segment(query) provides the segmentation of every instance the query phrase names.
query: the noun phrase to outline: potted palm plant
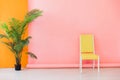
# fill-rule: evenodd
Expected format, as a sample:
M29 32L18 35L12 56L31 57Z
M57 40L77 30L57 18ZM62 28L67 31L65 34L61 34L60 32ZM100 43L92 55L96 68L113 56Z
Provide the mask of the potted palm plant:
M2 28L4 32L0 34L1 42L6 45L7 45L7 46L14 55L16 62L15 66L15 70L21 70L21 60L22 54L24 47L28 45L29 43L29 39L30 41L31 36L27 36L27 37L24 36L28 27L27 25L31 22L38 17L42 15L42 11L35 9L32 10L26 14L23 20L22 21L18 19L14 18L11 18L8 23L2 23L0 26L1 30ZM26 53L32 57L33 58L37 59L37 56L31 52L24 52ZM2 38L5 38L3 41Z

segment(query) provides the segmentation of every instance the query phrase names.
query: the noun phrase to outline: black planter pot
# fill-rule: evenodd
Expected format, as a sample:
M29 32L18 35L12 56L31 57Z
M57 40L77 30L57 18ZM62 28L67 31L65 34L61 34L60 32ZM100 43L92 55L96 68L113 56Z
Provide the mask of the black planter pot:
M15 69L16 71L20 71L21 69L21 64L15 64Z

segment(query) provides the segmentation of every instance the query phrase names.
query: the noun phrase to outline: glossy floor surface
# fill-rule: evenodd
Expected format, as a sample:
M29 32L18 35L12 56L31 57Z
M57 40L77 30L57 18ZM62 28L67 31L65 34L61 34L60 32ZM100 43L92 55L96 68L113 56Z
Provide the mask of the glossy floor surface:
M98 74L97 69L91 70L93 69L88 68L90 69L83 69L83 71L81 74L79 69L73 69L69 68L71 69L25 69L21 71L14 71L14 69L0 69L0 80L120 80L120 68L101 68L99 73Z

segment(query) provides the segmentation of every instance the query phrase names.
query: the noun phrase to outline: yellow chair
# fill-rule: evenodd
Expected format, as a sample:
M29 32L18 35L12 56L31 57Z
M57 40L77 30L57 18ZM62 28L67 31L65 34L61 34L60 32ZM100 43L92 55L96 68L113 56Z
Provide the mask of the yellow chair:
M99 56L95 54L94 45L94 36L90 34L84 34L80 35L80 68L82 73L82 60L93 60L93 70L95 66L95 60L99 61L98 62L97 64L98 70L99 73L100 64L99 60L100 62L99 57Z

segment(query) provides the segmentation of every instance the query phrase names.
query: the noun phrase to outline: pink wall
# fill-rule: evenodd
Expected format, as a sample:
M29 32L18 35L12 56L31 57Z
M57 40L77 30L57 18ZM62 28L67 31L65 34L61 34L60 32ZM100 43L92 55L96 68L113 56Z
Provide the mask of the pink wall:
M28 67L78 67L79 61L79 35L82 33L90 33L95 35L95 44L96 54L100 55L101 66L120 66L120 5L119 7L120 1L118 0L29 0L29 10L36 8L40 9L44 11L42 17L40 17L32 23L30 24L29 33L32 37L31 42L29 46L30 51L32 51L38 56L38 60L35 60L29 59L29 62Z

